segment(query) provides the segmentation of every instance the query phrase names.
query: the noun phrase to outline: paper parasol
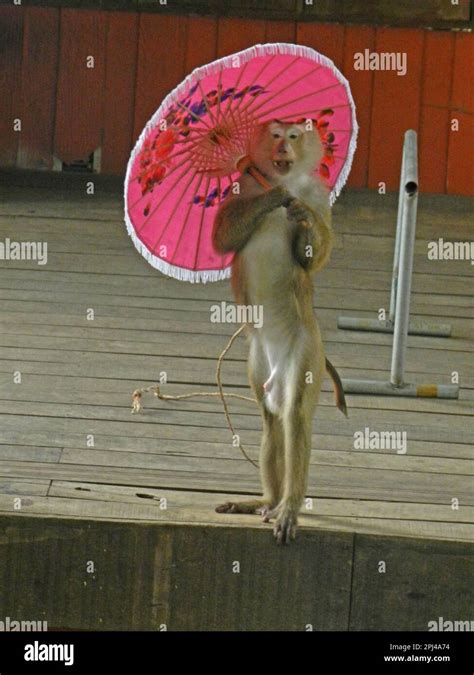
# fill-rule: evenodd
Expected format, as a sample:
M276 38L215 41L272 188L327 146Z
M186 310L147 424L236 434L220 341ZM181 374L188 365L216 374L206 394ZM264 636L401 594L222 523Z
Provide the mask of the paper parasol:
M282 43L255 46L196 69L167 96L145 127L131 154L125 178L125 218L128 231L137 249L156 269L177 279L195 282L217 281L229 277L233 254L221 255L214 250L211 239L213 223L217 209L239 176L236 166L239 159L247 155L249 138L257 125L273 119L288 122L312 120L320 135L324 148L324 156L317 170L330 189L331 203L337 197L349 174L357 136L355 109L348 82L329 59L308 47Z

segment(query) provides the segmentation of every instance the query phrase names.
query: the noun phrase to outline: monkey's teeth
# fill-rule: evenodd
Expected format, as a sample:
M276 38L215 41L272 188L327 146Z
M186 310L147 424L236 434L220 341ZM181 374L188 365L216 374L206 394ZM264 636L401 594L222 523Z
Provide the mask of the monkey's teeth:
M290 161L283 160L277 161L279 160L275 160L271 163L277 168L289 168L292 166L292 162Z

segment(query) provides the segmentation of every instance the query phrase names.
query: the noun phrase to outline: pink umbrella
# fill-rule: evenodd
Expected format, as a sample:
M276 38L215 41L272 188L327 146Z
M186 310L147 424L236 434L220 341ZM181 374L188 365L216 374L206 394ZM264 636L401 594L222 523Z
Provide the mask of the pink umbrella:
M127 169L125 183L125 217L128 231L137 249L155 268L172 277L193 282L217 281L229 277L233 254L220 255L213 248L211 237L216 210L240 175L236 165L248 153L248 141L256 125L275 119L285 122L313 121L326 151L317 171L331 189L331 203L335 200L347 179L356 145L357 127L354 104L348 83L330 59L310 48L291 44L277 43L256 46L198 68L167 96L145 127L132 152Z

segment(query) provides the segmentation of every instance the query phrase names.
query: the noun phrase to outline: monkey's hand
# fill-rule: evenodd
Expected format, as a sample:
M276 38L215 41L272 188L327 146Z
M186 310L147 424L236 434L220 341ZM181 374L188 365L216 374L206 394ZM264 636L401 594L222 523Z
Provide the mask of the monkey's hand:
M268 210L272 210L277 208L281 206L287 206L295 201L288 190L282 186L279 185L267 191L265 194L268 206Z
M313 273L325 265L329 258L332 247L332 234L330 223L317 213L304 205L295 205L296 223L296 229L293 241L293 254L297 262L306 270Z
M293 223L301 227L305 227L307 228L313 226L315 222L314 212L302 201L295 198L289 204L287 208L288 219Z

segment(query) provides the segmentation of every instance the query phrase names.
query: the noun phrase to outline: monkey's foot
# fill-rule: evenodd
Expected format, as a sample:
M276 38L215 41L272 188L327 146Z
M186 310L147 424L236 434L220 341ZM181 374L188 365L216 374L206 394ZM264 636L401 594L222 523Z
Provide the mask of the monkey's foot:
M227 502L216 507L215 511L218 513L229 513L252 514L263 515L267 511L269 507L268 503L262 500L249 500L251 501L233 502Z
M271 519L276 518L273 533L278 544L284 544L288 545L290 541L295 539L297 526L297 512L285 505L280 505L271 510L267 510L263 515L263 522L270 522Z

